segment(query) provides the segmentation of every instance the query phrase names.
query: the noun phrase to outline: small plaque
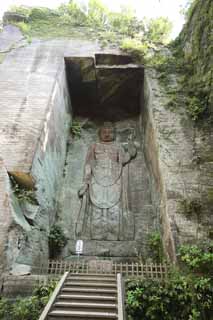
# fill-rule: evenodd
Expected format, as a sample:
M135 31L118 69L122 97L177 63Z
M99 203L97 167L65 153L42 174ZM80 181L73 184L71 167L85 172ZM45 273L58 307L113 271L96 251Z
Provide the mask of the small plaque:
M76 243L75 251L77 255L78 254L79 255L83 253L83 240L77 240Z

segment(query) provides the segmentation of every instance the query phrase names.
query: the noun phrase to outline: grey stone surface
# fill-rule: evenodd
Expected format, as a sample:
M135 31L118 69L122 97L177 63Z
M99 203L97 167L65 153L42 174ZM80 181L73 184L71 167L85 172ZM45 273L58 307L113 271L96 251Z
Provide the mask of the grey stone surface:
M176 260L176 249L178 245L188 242L193 244L197 241L208 239L208 232L212 227L212 203L211 195L212 185L209 178L212 174L211 162L212 146L212 131L209 127L204 131L193 125L185 111L184 106L180 106L175 110L167 109L168 97L163 86L158 82L158 74L152 70L146 70L145 83L145 105L142 120L142 127L144 139L144 145L145 155L152 177L152 200L159 208L159 218L161 222L165 250L172 261ZM181 205L184 199L191 201L198 199L202 204L201 212L202 218L192 214L193 215L187 217ZM196 156L207 158L209 160L196 163ZM171 81L171 85L175 88L175 83Z
M134 234L134 241L98 241L92 240L85 235L84 239L84 255L89 256L126 256L136 256L136 249L146 255L147 249L148 234L158 228L157 217L151 202L151 194L149 184L149 176L140 143L140 135L138 119L133 117L133 119L123 120L116 123L117 141L125 147L127 142L127 138L133 128L136 130L136 143L138 147L137 157L130 162L128 166L128 174L129 178L128 189L128 200L129 208L133 218L133 223L130 227L130 233ZM89 120L82 118L78 118L78 122L82 127L82 131L81 138L70 138L70 142L67 154L66 164L64 174L64 182L61 190L59 218L60 223L65 231L68 240L68 244L63 253L62 257L66 257L75 252L75 244L77 239L75 233L75 228L81 203L77 194L82 184L84 167L86 155L89 146L98 140L97 131L99 125ZM100 232L104 231L97 226Z
M15 298L19 297L32 296L33 291L39 284L46 283L49 281L48 276L28 275L16 276L9 274L11 275L4 275L2 286L1 296L2 296L6 298Z
M0 273L2 274L3 270L7 267L7 262L6 258L7 252L7 240L9 229L13 221L13 216L11 203L9 195L10 191L9 179L4 163L2 159L0 159L0 227Z
M17 27L10 25L6 26L5 26L3 30L0 34L0 53L3 53L8 51L24 38L21 32Z
M119 258L126 257L124 258L131 257L137 257L139 252L145 257L147 253L144 243L140 238L140 240L126 241L125 240L121 241L112 241L84 240L84 246L83 253L82 257L87 257L88 256L91 258L98 257L102 258L107 257L105 258L121 257ZM73 259L75 254L75 250L76 240L70 240L68 245L68 249L64 255L64 259ZM145 238L143 234L143 239Z
M31 266L25 264L15 263L12 266L12 268L10 272L10 274L14 276L18 276L29 275L31 272Z

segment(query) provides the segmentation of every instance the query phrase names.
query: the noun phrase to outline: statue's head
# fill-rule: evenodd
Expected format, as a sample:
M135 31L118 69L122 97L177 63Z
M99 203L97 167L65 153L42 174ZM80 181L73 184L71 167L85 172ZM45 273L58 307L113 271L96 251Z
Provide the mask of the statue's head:
M99 137L101 141L106 142L110 142L114 140L115 138L115 129L112 123L110 122L106 122L100 127L99 132Z

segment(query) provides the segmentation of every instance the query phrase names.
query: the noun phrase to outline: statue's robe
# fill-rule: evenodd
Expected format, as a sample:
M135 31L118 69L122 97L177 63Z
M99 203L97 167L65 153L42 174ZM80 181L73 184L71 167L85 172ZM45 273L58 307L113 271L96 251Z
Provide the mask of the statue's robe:
M77 223L76 230L77 236L83 239L106 240L133 240L134 236L134 219L128 207L127 191L128 187L128 163L131 159L130 155L119 145L115 143L96 143L89 148L86 160L84 178L84 183L88 184L88 189L83 198L81 207Z

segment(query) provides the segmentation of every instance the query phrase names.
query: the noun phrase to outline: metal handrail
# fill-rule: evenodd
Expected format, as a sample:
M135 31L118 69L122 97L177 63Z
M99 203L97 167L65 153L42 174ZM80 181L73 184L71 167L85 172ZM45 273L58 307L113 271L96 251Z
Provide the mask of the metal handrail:
M50 312L51 308L53 305L56 299L56 298L60 291L69 273L70 272L65 272L65 273L59 282L52 294L50 298L41 315L39 318L39 320L46 320L49 312Z

